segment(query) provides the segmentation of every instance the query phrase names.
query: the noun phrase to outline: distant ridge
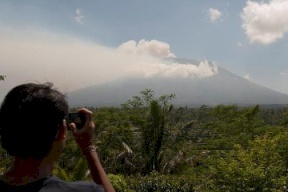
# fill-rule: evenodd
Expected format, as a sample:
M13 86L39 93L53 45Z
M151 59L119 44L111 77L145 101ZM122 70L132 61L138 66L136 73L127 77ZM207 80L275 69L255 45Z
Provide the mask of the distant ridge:
M68 100L71 107L90 106L96 107L109 106L119 106L135 95L139 95L139 92L147 88L155 91L156 95L170 94L172 93L176 94L176 98L172 100L175 106L186 106L195 107L203 105L236 104L241 106L258 104L263 105L284 105L288 104L288 95L273 90L256 84L234 74L218 66L218 73L212 76L203 78L187 78L175 77L171 78L165 77L142 78L120 79L100 85L96 85L71 92L68 95ZM185 59L175 59L174 61L183 64L195 63L198 61Z

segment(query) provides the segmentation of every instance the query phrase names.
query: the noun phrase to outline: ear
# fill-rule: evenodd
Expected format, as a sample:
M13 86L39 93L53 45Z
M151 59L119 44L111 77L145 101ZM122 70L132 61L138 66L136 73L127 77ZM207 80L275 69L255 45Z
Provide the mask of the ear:
M58 132L55 139L58 141L65 140L66 140L67 128L66 120L64 120L63 119L62 124L59 125Z

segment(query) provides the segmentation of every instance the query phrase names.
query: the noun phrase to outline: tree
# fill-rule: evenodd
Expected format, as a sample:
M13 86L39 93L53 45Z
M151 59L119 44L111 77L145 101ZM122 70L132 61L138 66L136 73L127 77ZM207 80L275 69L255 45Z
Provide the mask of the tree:
M250 141L247 149L246 149L239 145L235 145L234 150L230 151L227 155L216 160L218 165L213 168L213 179L215 183L215 188L221 191L281 191L286 184L287 179L287 158L288 146L287 131L283 130L273 137L269 134L256 138L254 141Z
M142 128L142 137L143 141L142 146L144 149L144 154L143 154L146 158L146 163L145 167L147 172L152 172L150 171L155 170L159 171L160 169L160 162L158 161L160 152L162 150L164 131L166 131L166 125L165 112L166 112L162 107L157 100L152 100L151 102L150 100L149 112L147 116L147 121L143 127Z
M124 110L117 108L107 107L103 107L93 111L95 112L94 119L93 119L97 128L96 131L96 139L95 141L98 148L99 155L101 162L105 168L108 172L116 174L121 173L130 175L133 170L133 165L131 168L131 158L133 158L134 153L129 146L134 146L134 137L133 133L132 126L127 115Z
M209 138L210 146L214 146L214 149L220 149L225 150L223 149L229 150L233 148L234 144L241 144L243 147L248 144L248 140L254 139L260 132L264 130L262 121L259 117L259 106L257 105L252 107L244 108L237 107L236 105L229 105L227 106L221 105L214 107L212 114L212 121L208 122L207 127L209 127L211 131L210 132L212 139Z
M53 174L58 177L64 180L72 181L83 180L87 180L91 179L90 176L90 172L87 165L86 160L81 157L74 163L73 168L68 170L67 167L62 168L59 164L56 164L53 171Z
M286 127L288 126L288 112L287 112L283 115L285 116L283 122L281 124Z
M142 159L142 173L149 173L154 170L161 171L161 155L163 155L163 147L165 138L165 135L168 131L167 121L168 115L172 108L172 104L171 106L168 102L176 96L173 94L167 95L163 95L158 98L154 98L154 91L150 89L146 89L146 90L139 92L143 95L139 96L134 96L130 101L129 99L127 103L123 104L123 108L126 110L129 115L131 122L136 128L140 133L136 139L136 141L140 141L140 145L138 146Z

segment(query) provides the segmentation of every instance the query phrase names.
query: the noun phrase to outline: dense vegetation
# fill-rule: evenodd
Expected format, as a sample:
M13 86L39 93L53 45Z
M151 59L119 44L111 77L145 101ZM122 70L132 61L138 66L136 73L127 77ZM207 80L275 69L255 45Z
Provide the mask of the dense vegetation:
M158 98L154 98L154 92L150 90L143 90L140 96L136 96L118 108L91 108L94 112L94 120L97 128L95 141L98 146L97 150L104 166L117 191L259 191L283 191L287 185L288 177L288 108L264 108L257 105L250 107L239 107L235 105L210 107L204 105L199 108L190 108L186 107L174 108L169 104L175 95L165 95ZM85 162L70 133L69 133L66 147L59 162L55 167L54 173L59 177L68 180L91 179ZM9 164L9 157L5 156L5 151L1 149L0 172Z

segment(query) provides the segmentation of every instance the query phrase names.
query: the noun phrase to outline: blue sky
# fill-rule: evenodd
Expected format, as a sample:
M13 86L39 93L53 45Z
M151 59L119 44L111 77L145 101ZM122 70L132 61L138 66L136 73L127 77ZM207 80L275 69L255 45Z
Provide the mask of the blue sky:
M125 42L134 41L134 47L140 47L139 41L144 39L146 48L152 40L156 40L153 45L160 47L180 58L187 58L202 61L208 60L248 80L275 90L288 94L288 44L287 40L288 26L288 0L280 0L254 1L239 0L235 1L227 0L183 0L179 1L171 0L148 0L142 1L124 0L120 1L88 0L44 0L8 0L10 1L0 0L0 46L0 51L5 52L5 59L0 60L0 72L7 76L6 82L1 83L5 92L15 84L25 81L33 80L38 81L55 80L48 75L57 74L55 67L63 64L60 68L68 72L74 68L66 62L74 63L69 60L55 56L55 50L59 49L59 53L67 47L71 47L71 43L76 46L72 51L63 53L63 57L73 53L86 68L90 65L103 65L95 69L99 74L95 80L102 83L114 79L106 76L118 76L109 72L101 62L114 63L111 59L100 54L93 58L93 51L105 54L107 50L115 50ZM93 84L93 79L88 79L74 86L64 83L65 87L70 90ZM46 52L48 58L54 58L50 69L48 63L43 66L32 65L30 61L42 62ZM42 53L39 47L39 57L30 55L29 49L36 51L35 46L44 47ZM31 68L30 72L25 70L26 75L22 75L23 71L17 62L22 62ZM55 78L56 84L60 82L73 82L67 77L62 79L58 73L59 78ZM33 75L43 69L47 70L45 74L33 77ZM136 69L149 70L148 63L146 68L141 61L141 67ZM27 50L27 58L20 55ZM119 67L118 72L123 65L119 64L115 68ZM112 64L106 67L114 68ZM132 57L128 62L134 61ZM47 77L41 79L46 73ZM145 70L145 74L151 73ZM70 73L74 75L78 73L74 72ZM119 55L117 59L123 58Z

